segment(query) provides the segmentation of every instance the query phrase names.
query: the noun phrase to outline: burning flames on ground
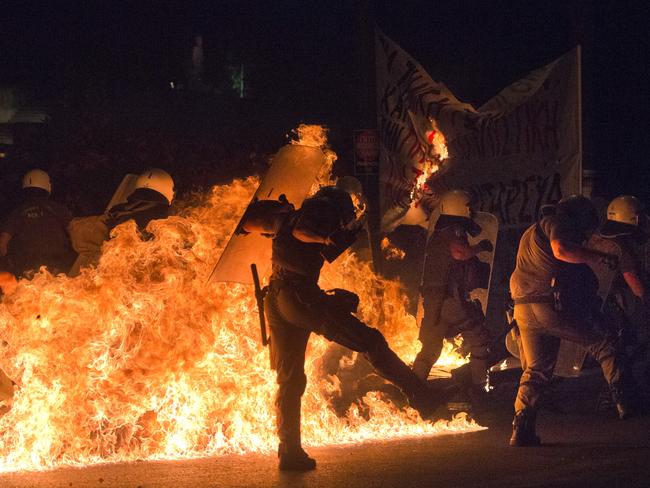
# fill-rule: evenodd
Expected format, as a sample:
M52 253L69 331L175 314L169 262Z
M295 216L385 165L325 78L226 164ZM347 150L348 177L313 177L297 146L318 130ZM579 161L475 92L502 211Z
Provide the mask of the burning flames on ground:
M98 269L85 269L76 279L40 272L30 281L22 280L0 305L0 367L17 383L10 410L0 418L0 472L141 459L168 459L251 452L267 452L276 448L273 401L276 380L269 366L268 351L260 345L258 320L252 289L243 285L206 283L210 270L258 184L254 177L218 187L184 205L177 216L150 223L153 240L142 241L132 221L117 227L105 245ZM337 396L341 380L322 372L322 358L331 345L315 335L311 340L306 367L309 383L303 402L303 432L306 446L337 444L368 440L475 430L482 428L462 416L450 421L422 422L414 410L399 408L375 391L365 395L363 409L353 404L345 416L337 416L326 400ZM418 351L416 321L406 313L399 284L378 278L365 263L348 253L324 270L321 282L324 288L347 287L361 296L360 317L383 331L392 347L408 362ZM445 359L463 363L464 359L450 355Z

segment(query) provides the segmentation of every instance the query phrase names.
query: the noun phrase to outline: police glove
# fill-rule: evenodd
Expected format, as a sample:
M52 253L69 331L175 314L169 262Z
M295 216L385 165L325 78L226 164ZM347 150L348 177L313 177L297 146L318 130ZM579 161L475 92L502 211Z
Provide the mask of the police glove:
M478 244L480 251L493 252L494 248L491 242L487 239L482 239Z
M321 252L321 254L328 262L332 262L354 243L358 234L358 230L341 229L327 237L325 246Z

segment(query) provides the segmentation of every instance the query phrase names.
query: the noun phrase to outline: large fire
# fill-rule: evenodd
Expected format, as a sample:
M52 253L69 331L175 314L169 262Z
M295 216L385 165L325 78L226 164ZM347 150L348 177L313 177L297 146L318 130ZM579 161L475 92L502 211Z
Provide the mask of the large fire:
M102 260L96 269L86 269L77 277L53 276L42 270L31 281L22 280L0 305L0 367L17 383L10 409L0 419L0 471L43 469L59 466L142 459L169 459L251 452L268 452L276 447L273 401L276 380L269 366L268 350L260 345L258 320L252 288L243 285L206 283L209 274L259 181L250 178L215 188L183 205L178 215L149 224L154 239L142 241L132 221L115 228L113 238L104 245ZM330 405L342 385L339 378L323 373L323 358L331 345L320 337L312 337L306 366L309 383L303 403L303 429L305 445L328 445L409 436L476 430L482 428L460 415L451 421L423 422L414 410L396 406L381 393L371 392L339 416ZM332 265L326 265L320 282L324 288L345 287L361 295L360 318L384 331L389 343L408 362L418 352L416 320L406 313L399 284L381 279L349 252ZM341 370L353 363L357 355L341 357ZM465 362L452 354L442 360Z

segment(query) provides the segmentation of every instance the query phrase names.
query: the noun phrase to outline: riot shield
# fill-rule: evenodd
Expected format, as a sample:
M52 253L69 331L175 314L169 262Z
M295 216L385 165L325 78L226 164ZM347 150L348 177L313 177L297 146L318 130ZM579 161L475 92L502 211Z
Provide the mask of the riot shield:
M127 199L135 190L136 183L139 175L135 174L126 174L122 180L120 184L114 193L105 210L105 214L112 208L118 204L127 202Z
M484 239L489 240L492 244L493 248L492 252L482 251L476 255L481 262L489 264L490 268L490 273L487 288L477 288L471 291L470 296L473 299L478 299L481 304L484 316L487 310L489 295L489 291L491 279L498 232L498 220L495 215L487 212L475 212L473 218L474 222L480 226L481 231L476 237L468 236L469 245L474 245ZM431 214L428 228L423 269L420 282L423 287L425 283L425 274L429 264L428 260L432 257L428 255L429 243L435 229L436 224L440 216L439 212L436 208ZM417 318L419 322L423 316L422 299L420 295L418 306Z
M300 145L287 145L280 149L274 158L272 164L253 197L252 201L261 200L274 200L284 193L289 202L297 208L301 206L318 177L320 170L326 162L326 157L320 148ZM250 272L250 264L256 264L261 278L269 275L271 261L271 240L259 234L252 233L244 235L233 233L209 277L209 282L232 282L252 284L252 276Z
M564 340L562 340L560 346L554 372L555 376L568 377L577 377L581 371L587 354L584 348L576 343ZM601 301L601 311L602 311L606 301L611 292L614 281L619 272L618 268L612 269L603 263L594 263L588 264L598 281L598 294ZM594 234L587 243L587 247L605 253L621 257L621 249L615 241L601 237L600 235Z
M603 305L611 293L614 282L620 271L617 267L613 269L604 264L605 263L594 263L589 265L598 280L598 293ZM599 235L594 234L587 243L587 247L608 254L616 256L620 260L622 253L621 249L617 243L612 239L607 239Z
M472 299L480 299L484 316L487 311L488 302L495 252L497 243L498 227L498 220L496 216L487 212L475 212L473 216L474 222L480 226L481 230L480 234L475 237L470 237L469 240L470 245L474 245L485 239L491 242L493 250L491 252L483 251L477 254L478 259L490 266L490 273L487 288L475 288L470 294Z

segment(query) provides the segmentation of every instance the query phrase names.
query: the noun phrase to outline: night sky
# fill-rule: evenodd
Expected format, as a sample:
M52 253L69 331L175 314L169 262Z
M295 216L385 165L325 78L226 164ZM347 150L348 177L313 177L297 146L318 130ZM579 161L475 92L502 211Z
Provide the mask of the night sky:
M45 96L55 97L66 91L82 91L95 84L113 94L125 89L164 88L170 81L183 79L183 67L195 33L204 35L206 76L217 85L227 83L227 65L242 61L253 67L250 86L255 99L269 101L269 121L278 106L307 119L350 128L363 123L361 95L368 90L365 43L360 26L362 18L373 17L381 29L413 56L437 79L443 80L459 98L478 106L511 82L569 50L579 42L583 47L584 166L598 169L607 195L628 191L650 200L647 139L646 132L648 99L648 26L643 2L551 1L374 1L183 1L4 1L0 21L0 83L29 86ZM369 3L367 11L359 5Z

